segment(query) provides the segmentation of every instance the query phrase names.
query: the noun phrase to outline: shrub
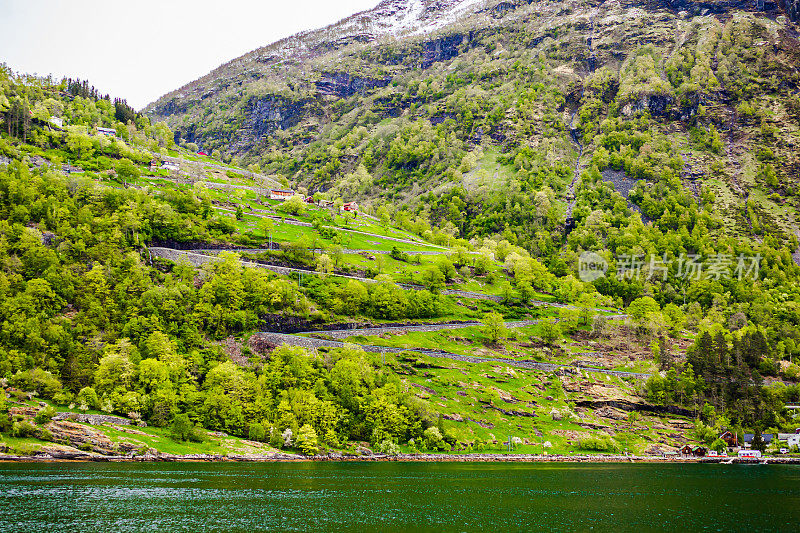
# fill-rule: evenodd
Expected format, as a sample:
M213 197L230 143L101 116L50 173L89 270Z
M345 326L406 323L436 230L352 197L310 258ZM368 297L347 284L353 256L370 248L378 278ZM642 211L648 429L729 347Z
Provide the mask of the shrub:
M579 450L594 451L612 453L618 453L621 449L619 443L611 437L607 435L602 435L598 436L591 436L579 440L578 446Z
M441 433L437 427L428 427L423 433L424 441L427 448L441 451L446 449L448 446L444 440Z
M53 395L52 400L58 405L68 405L74 401L74 395L68 391L63 390Z
M56 413L56 409L51 406L47 406L39 411L35 416L34 421L40 425L45 424L51 420Z
M264 441L266 435L266 431L263 425L259 423L253 423L249 425L248 435L248 439L256 441Z
M36 428L28 421L21 421L19 422L14 422L12 429L12 435L21 438L35 436L36 432Z
M397 444L387 439L379 444L377 448L378 453L392 456L396 456L400 454L400 450Z
M173 439L183 441L202 442L206 439L205 431L194 425L187 414L179 414L174 417L172 425L170 429L170 435Z

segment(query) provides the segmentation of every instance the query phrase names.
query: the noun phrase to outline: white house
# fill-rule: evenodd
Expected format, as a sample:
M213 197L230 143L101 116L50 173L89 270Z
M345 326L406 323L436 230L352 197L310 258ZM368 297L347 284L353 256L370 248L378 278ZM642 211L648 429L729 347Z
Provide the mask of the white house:
M55 126L59 128L63 128L63 118L54 116L51 116L49 120L50 123Z
M170 161L164 161L161 166L160 168L165 170L172 171L178 171L179 167L178 163Z
M285 189L270 189L270 199L283 201L295 195L294 191Z
M786 442L788 448L792 448L794 446L800 447L800 434L796 433L778 433L778 440L782 442Z
M111 128L97 127L97 131L99 135L109 136L114 137L116 136L116 130Z

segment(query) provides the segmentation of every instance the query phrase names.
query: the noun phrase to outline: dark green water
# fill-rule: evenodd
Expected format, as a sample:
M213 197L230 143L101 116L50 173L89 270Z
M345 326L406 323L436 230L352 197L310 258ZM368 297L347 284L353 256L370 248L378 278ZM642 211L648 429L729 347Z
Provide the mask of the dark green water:
M30 464L0 463L0 531L309 531L579 531L592 530L611 531L800 531L800 466L603 464L321 463L281 464Z

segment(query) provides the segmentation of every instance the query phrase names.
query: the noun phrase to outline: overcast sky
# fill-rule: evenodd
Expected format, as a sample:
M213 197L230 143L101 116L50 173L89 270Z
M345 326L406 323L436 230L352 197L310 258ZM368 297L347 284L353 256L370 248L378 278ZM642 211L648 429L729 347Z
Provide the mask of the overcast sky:
M301 31L321 27L378 4L379 0L126 0L0 0L0 62L5 62L13 71L87 79L102 93L124 98L135 108L140 109L160 96L205 74L219 65L252 50Z

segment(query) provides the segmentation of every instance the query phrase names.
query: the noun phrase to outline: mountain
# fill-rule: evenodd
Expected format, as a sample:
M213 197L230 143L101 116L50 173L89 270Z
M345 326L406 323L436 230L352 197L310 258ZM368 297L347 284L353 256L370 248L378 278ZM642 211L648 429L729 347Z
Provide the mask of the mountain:
M190 142L225 159L252 164L315 191L360 198L407 202L427 191L465 190L465 204L483 204L488 191L542 189L570 220L580 171L596 168L646 220L658 217L655 209L642 205L643 191L632 190L639 178L651 183L668 171L680 182L682 191L701 203L704 193L729 234L762 237L765 227L790 240L797 232L800 88L797 2L691 1L554 2L389 0L323 29L303 33L246 54L148 106L145 111L155 120L167 121L178 142ZM509 225L513 217L479 229L440 211L430 214L435 224L454 224L464 238L485 235Z
M281 448L312 454L321 449L362 453L362 442L384 452L502 449L505 435L527 452L620 452L656 454L691 442L723 449L722 431L784 433L797 427L787 404L800 402L800 251L797 237L800 208L800 50L795 5L724 2L416 2L387 2L328 28L283 41L237 59L148 108L151 119L83 82L22 75L0 66L0 388L0 431L14 439L0 447L34 454L26 438L64 442L105 455L181 444L181 450L247 453ZM128 418L78 417L82 421L147 424L157 428L128 434L76 434L71 409L111 412ZM294 192L272 197L275 183Z

